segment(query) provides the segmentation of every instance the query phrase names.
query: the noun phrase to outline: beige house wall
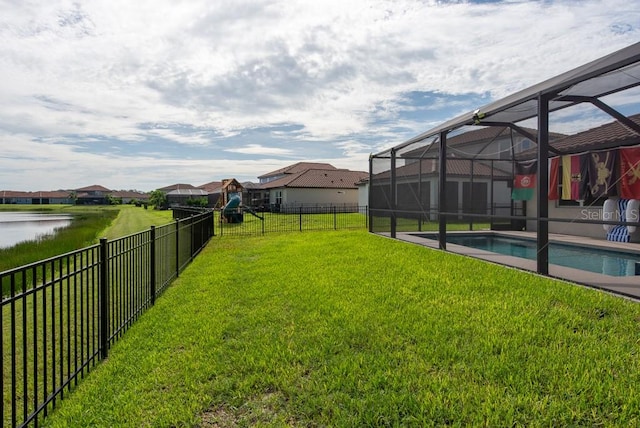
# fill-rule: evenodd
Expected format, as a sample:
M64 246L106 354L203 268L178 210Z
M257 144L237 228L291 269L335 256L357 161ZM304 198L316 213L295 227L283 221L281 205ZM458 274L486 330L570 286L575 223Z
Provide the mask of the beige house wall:
M549 218L557 218L571 220L602 220L602 207L598 206L596 207L558 206L558 201L549 201ZM599 239L606 239L606 232L602 225L598 225L569 222L553 222L549 224L549 233L582 236ZM527 217L537 217L537 190L532 200L527 201ZM536 221L527 221L526 229L530 231L537 231L537 226Z
M270 204L276 204L276 192L282 191L282 207L294 207L303 205L308 206L334 206L349 205L356 206L359 202L359 198L358 189L329 189L299 188L279 188L270 190Z

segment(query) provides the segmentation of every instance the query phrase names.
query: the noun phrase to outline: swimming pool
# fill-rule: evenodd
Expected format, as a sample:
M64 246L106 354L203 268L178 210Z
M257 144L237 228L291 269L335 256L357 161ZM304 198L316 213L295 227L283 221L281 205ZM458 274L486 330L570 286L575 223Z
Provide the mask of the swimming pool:
M549 263L562 266L613 276L631 276L640 275L640 254L629 253L598 248L581 247L553 242L549 244ZM537 256L537 245L535 240L508 237L484 234L480 235L458 234L447 234L447 242L500 254L535 260ZM425 238L438 239L436 235L424 235Z

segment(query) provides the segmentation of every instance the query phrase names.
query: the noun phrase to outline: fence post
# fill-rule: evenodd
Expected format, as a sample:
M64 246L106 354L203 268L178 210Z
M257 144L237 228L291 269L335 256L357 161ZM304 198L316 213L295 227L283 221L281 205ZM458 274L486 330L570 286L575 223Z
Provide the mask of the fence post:
M302 228L302 206L300 206L299 209L299 229L301 233L303 229Z
M176 245L175 249L176 255L176 278L179 277L180 267L180 251L179 238L180 220L176 220L176 228L175 232L176 238Z
M100 302L99 306L100 332L100 353L101 359L106 359L108 355L109 329L108 306L108 281L109 277L108 270L108 247L106 238L100 238L100 282L99 286Z
M336 208L337 207L333 206L333 210L334 224L334 230L337 230L337 213Z
M194 218L196 217L192 215L190 218L190 249L189 261L191 261L192 260L195 253L195 244L196 244L195 239L195 235Z
M150 282L151 304L154 305L156 297L156 230L154 224L150 228Z

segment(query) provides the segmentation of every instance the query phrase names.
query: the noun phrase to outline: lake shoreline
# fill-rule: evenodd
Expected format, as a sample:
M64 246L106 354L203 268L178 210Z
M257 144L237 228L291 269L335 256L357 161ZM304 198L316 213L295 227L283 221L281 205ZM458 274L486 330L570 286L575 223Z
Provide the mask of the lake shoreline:
M5 249L10 248L22 242L33 241L39 242L49 236L55 235L57 231L70 225L73 220L73 215L66 213L45 212L23 211L0 211L0 249Z
M44 209L40 206L24 205L0 205L0 212L19 211L25 212L30 211L37 212L66 213L72 216L70 224L56 231L54 235L46 236L41 239L24 241L10 247L0 249L0 272L79 249L96 243L100 235L113 221L117 216L120 210L120 206L87 206L51 205Z

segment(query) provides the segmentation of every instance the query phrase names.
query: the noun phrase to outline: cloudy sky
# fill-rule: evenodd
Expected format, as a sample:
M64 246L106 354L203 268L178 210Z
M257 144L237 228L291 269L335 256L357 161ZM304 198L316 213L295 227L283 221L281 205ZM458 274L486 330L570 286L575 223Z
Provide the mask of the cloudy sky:
M51 0L0 0L0 190L51 190L100 184L108 188L150 190L176 183L202 184L228 177L256 181L257 176L299 161L319 161L354 170L367 170L369 156L427 130L445 120L624 47L640 40L640 6L638 0L531 1L305 0L123 0L67 1Z

